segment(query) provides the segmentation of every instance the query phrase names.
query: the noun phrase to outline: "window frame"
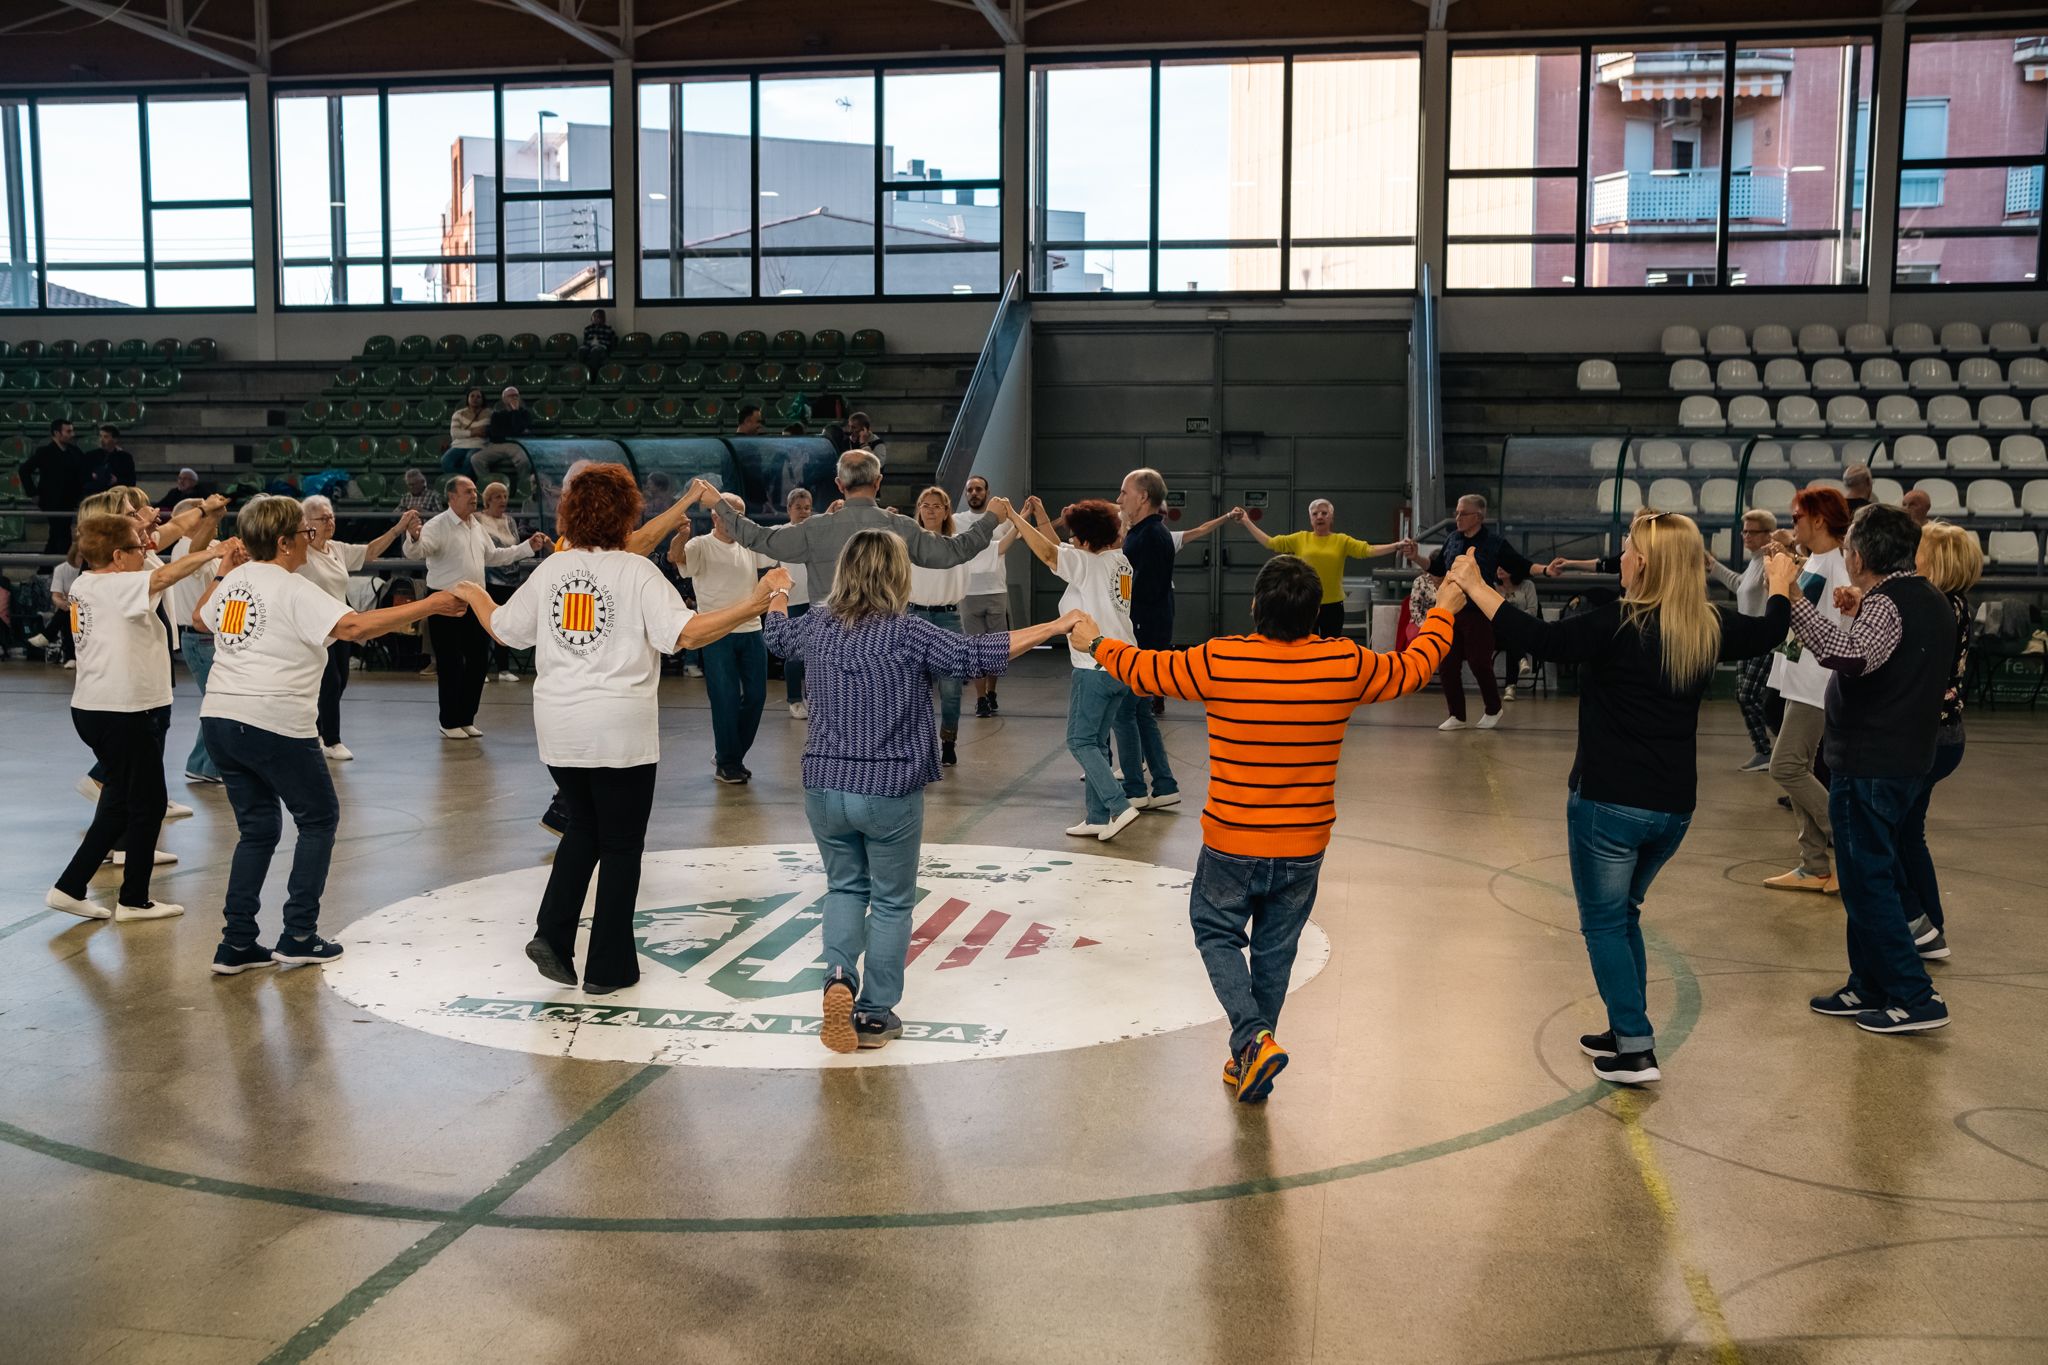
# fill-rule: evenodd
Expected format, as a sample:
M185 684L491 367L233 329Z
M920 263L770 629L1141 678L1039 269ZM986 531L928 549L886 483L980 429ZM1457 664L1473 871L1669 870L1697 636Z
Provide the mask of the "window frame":
M1570 285L1511 288L1451 287L1447 267L1442 292L1447 297L1604 297L1693 295L1850 294L1867 292L1872 233L1865 213L1857 281L1829 284L1727 284L1678 288L1646 284L1589 286L1585 281L1589 245L1600 240L1589 224L1590 180L1588 176L1591 101L1595 87L1593 60L1595 52L1639 46L1668 50L1678 43L1701 49L1717 45L1723 50L1722 88L1716 125L1720 128L1720 184L1714 226L1715 259L1711 267L1718 282L1730 278L1729 247L1736 240L1839 239L1851 230L1847 211L1835 228L1737 234L1729 229L1733 167L1730 143L1736 53L1772 39L1793 43L1839 40L1847 44L1869 42L1873 95L1881 59L1882 33L1875 23L1774 28L1722 25L1706 30L1648 30L1477 39L1451 42L1445 66L1447 118L1454 103L1456 56L1469 52L1562 52L1577 48L1580 61L1578 165L1514 169L1445 167L1446 197L1450 180L1491 178L1532 179L1574 177L1578 186L1577 215L1572 233L1533 234L1527 237L1478 237L1449 234L1447 222L1442 239L1446 264L1452 245L1574 244L1574 282ZM1704 233L1659 233L1659 242L1698 240Z
M657 308L905 302L990 303L1000 298L1008 222L1000 206L1007 197L1007 72L998 54L964 54L956 56L776 63L647 66L633 70L631 109L634 149L631 168L631 212L640 214L644 189L639 140L642 93L647 86L696 81L748 82L750 201L752 205L747 248L718 248L703 254L731 258L746 254L750 268L748 293L729 297L687 297L673 278L669 295L651 296L646 293L647 262L680 258L672 241L655 246L641 239L633 273L635 307ZM846 247L785 248L775 252L764 251L760 189L761 80L831 76L865 78L873 83L874 112L871 143L873 158L872 292L786 295L762 293L762 263L765 256L845 255ZM887 76L950 70L993 72L997 81L997 172L994 178L950 178L942 180L890 180L884 163ZM933 253L978 254L993 248L998 259L997 288L989 292L893 293L886 291L886 254L918 254L885 246L885 207L891 197L915 190L994 190L1000 198L995 242L925 248ZM682 184L670 185L671 198L680 213ZM679 143L684 129L670 128Z
M0 306L0 316L139 316L149 314L238 314L255 312L256 234L261 230L254 204L255 166L250 89L244 81L117 86L86 95L45 87L0 88L0 99L21 104L30 147L24 186L34 214L30 266L36 281L36 303L24 306ZM43 151L40 109L43 104L118 103L133 101L136 116L142 252L139 260L57 263L54 268L47 255L47 217L44 210ZM250 196L238 199L156 200L151 188L149 106L153 99L190 96L240 99L244 113L244 141ZM157 262L154 249L155 213L180 210L248 210L251 224L249 258ZM245 304L160 307L155 303L157 271L249 270L252 302ZM145 302L142 306L62 307L49 304L49 272L53 269L94 273L140 273L144 279Z
M1424 45L1412 39L1381 42L1238 47L1212 49L1126 50L1047 55L1027 62L1026 82L1034 87L1040 70L1105 66L1149 66L1151 119L1148 178L1149 240L1109 238L1082 243L1058 239L1039 241L1035 233L1040 192L1036 171L1040 155L1036 89L1030 90L1031 141L1025 183L1027 225L1022 283L1028 297L1059 302L1137 302L1197 299L1205 302L1274 299L1412 298L1421 275L1421 181L1424 168L1421 133L1429 94L1423 79ZM1294 70L1296 60L1406 55L1418 62L1415 231L1409 236L1293 238ZM1159 229L1159 118L1161 99L1160 67L1261 60L1282 62L1279 239L1161 239ZM1415 275L1406 286L1379 289L1303 289L1290 285L1293 248L1311 249L1408 247L1414 254ZM1269 249L1278 245L1278 287L1260 290L1160 290L1159 259L1162 250L1213 249ZM1082 292L1040 290L1036 286L1042 252L1088 250L1146 250L1148 257L1149 289Z

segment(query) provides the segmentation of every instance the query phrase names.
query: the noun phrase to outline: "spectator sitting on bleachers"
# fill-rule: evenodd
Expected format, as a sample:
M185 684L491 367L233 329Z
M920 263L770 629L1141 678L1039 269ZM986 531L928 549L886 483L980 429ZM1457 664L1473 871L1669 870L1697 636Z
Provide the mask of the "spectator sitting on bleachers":
M583 331L583 340L578 355L586 366L594 369L605 364L617 340L616 331L608 324L605 310L597 309L592 312L590 321Z
M88 495L105 491L118 486L130 486L136 484L134 458L120 446L119 430L109 424L98 427L98 447L86 462L86 491Z
M1899 504L1916 526L1925 528L1931 516L1932 502L1930 495L1922 490L1915 489L1905 492L1900 499Z
M1843 483L1846 497L1851 513L1873 502L1873 475L1868 465L1859 463L1847 466L1843 473Z
M192 499L203 499L218 490L211 483L201 480L194 469L188 467L179 469L174 485L154 504L168 517L180 503Z
M846 435L850 446L866 450L875 456L878 461L886 464L886 441L875 432L869 417L864 411L854 411L846 417Z
M737 414L737 423L734 435L753 436L765 434L764 420L761 406L755 402L740 405Z
M519 473L531 468L524 452L513 443L528 434L532 425L532 412L524 407L519 389L509 386L502 391L499 405L491 413L486 432L487 443L471 457L471 470L479 484L490 482L501 464L509 467L503 479L515 500L519 492Z
M72 537L72 514L85 495L86 459L74 441L75 430L70 420L58 419L50 423L51 438L18 467L24 494L35 498L39 510L66 514L48 519L44 554L67 555Z
M482 388L472 388L468 392L464 406L451 414L449 429L450 446L442 461L442 473L462 473L470 470L472 458L485 447L493 414L485 399Z
M417 513L422 521L429 520L443 509L442 498L430 486L424 473L419 468L408 468L403 475L406 490L398 502L398 510L402 513L409 510Z

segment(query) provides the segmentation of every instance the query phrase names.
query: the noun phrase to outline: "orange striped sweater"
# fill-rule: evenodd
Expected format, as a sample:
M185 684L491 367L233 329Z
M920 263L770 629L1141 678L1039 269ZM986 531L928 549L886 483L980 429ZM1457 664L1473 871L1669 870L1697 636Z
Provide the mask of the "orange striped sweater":
M1417 636L1398 653L1376 653L1349 640L1312 637L1287 643L1256 635L1218 638L1186 651L1142 650L1122 641L1103 639L1094 655L1106 670L1141 694L1202 702L1207 710L1211 776L1202 818L1205 843L1220 852L1245 857L1308 857L1325 851L1335 819L1334 781L1349 715L1358 707L1417 692L1437 670L1451 644L1453 617L1441 608L1430 610Z

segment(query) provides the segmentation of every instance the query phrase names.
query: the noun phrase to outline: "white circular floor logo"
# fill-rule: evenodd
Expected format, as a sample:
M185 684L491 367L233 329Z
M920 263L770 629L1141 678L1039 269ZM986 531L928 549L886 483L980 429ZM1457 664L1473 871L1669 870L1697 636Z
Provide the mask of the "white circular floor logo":
M347 954L324 969L326 982L353 1004L410 1027L477 1044L596 1060L771 1068L940 1062L1068 1049L1167 1032L1222 1018L1187 922L1190 872L1084 854L963 845L928 845L923 849L902 1003L903 1037L884 1049L841 1056L819 1043L824 873L812 845L793 845L651 852L645 856L634 929L642 973L637 986L596 998L541 978L523 954L548 868L522 869L438 890L379 910L342 932ZM1288 988L1298 989L1328 962L1329 941L1312 922L1306 927Z

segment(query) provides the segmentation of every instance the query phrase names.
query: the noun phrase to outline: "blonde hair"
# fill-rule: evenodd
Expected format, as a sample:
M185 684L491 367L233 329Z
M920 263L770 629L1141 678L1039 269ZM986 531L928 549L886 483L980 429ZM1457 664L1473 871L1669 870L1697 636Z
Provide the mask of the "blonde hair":
M1696 523L1680 513L1661 513L1645 506L1633 522L1629 534L1630 548L1642 561L1642 569L1623 600L1624 619L1643 633L1654 618L1666 682L1676 690L1686 691L1707 679L1719 659L1722 621L1706 596L1704 542Z
M267 562L275 559L280 539L296 533L303 528L304 516L299 500L284 495L260 495L250 500L236 515L236 533L251 559Z
M1922 527L1918 556L1921 573L1944 594L1959 595L1974 587L1982 576L1984 561L1983 552L1974 532L1945 521L1933 520Z
M129 518L149 501L139 488L131 486L118 486L87 497L79 504L78 515L80 519L90 516L109 515Z
M1743 514L1742 523L1744 529L1755 529L1767 532L1775 531L1777 527L1777 519L1774 513L1767 509L1751 509Z
M835 617L844 628L868 619L900 616L905 612L910 590L910 563L905 542L893 532L877 529L858 530L844 545L836 562L833 586L821 609Z
M917 496L915 508L919 513L926 498L936 496L939 500L944 512L941 527L938 533L949 537L956 534L953 512L953 504L950 495L941 487L935 485L923 489Z

